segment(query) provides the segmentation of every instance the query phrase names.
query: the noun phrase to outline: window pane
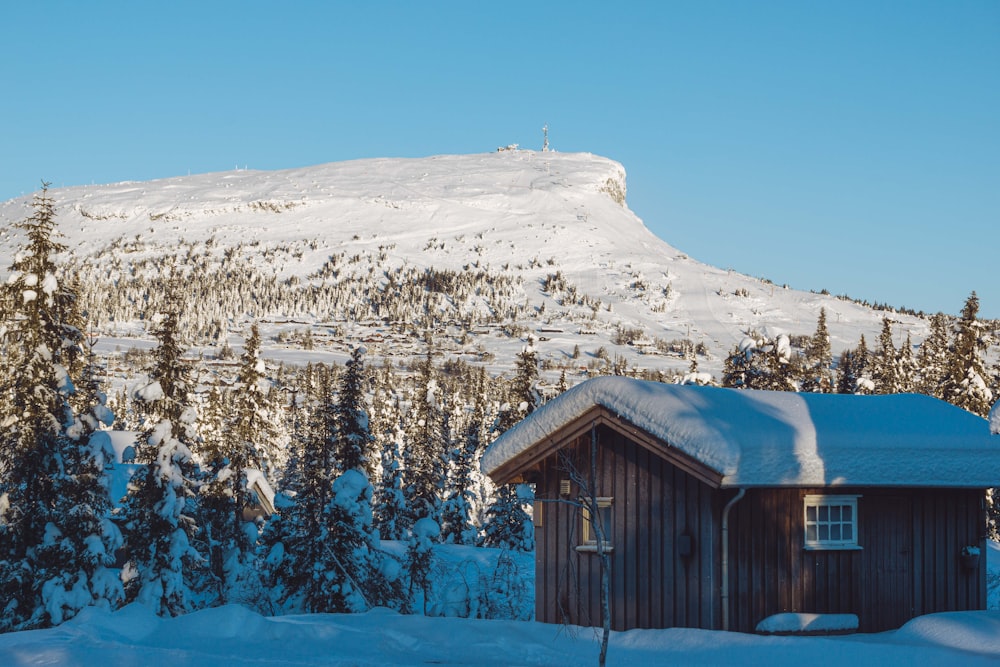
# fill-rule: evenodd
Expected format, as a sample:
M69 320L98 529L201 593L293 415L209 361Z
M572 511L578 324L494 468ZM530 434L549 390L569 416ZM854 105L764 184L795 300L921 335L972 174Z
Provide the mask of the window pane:
M853 540L853 526L850 524L843 524L843 540Z
M841 506L831 506L830 509L830 520L834 522L839 522L841 519Z
M816 506L807 506L806 511L806 517L807 521L812 522L816 521Z
M843 519L846 523L852 521L852 506L843 506Z
M838 541L841 539L841 524L832 524L830 527L830 539Z
M819 506L819 520L825 522L829 520L829 506Z
M806 527L806 537L807 541L814 542L817 540L817 528L815 524L808 524Z
M818 527L818 537L819 541L825 541L829 539L829 526L825 524L820 524Z

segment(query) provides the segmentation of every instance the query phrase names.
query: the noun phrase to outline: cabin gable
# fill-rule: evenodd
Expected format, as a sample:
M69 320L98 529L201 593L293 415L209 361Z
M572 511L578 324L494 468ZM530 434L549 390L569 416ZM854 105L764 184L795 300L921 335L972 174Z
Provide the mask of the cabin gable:
M615 431L656 455L668 461L714 488L719 488L723 478L722 474L622 418L603 406L595 405L583 414L551 433L546 438L490 472L490 477L500 484L518 479L529 481L540 472L541 462L557 454L567 444L589 436L593 428L602 427Z
M717 627L720 614L718 604L717 519L719 512L717 489L636 439L605 423L595 423L534 464L536 549L536 619L545 622L600 626L600 571L598 555L585 544L585 517L578 499L589 491L591 433L597 437L595 496L610 501L611 592L612 628Z

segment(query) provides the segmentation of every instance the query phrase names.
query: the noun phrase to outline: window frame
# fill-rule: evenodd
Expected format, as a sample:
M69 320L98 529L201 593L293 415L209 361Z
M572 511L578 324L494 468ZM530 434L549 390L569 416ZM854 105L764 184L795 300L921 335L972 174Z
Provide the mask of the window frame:
M858 500L861 495L808 494L803 497L803 531L804 549L813 551L836 550L862 550L859 540ZM849 526L852 537L843 538L844 526ZM844 508L850 508L850 519L844 519ZM810 527L815 527L815 536L810 539ZM810 508L815 508L815 517L810 518ZM830 536L836 531L841 537L835 539ZM819 536L826 528L827 538ZM832 508L836 508L836 519Z
M590 503L592 499L585 497L580 499L582 525L581 534L581 543L575 548L579 552L598 552L597 536L592 532L593 528L590 519ZM602 521L606 538L602 545L605 552L613 551L614 547L611 540L613 523L613 515L614 497L597 497L593 498L596 502L598 510L602 515Z

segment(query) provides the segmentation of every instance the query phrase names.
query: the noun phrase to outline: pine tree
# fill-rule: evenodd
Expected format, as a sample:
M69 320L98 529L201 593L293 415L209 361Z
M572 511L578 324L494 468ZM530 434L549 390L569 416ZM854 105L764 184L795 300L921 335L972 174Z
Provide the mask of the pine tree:
M530 338L518 355L516 361L515 375L510 384L508 399L499 416L495 427L496 433L502 433L508 430L539 406L541 402L536 386L538 379L537 354L534 349L532 340Z
M137 461L143 464L131 479L123 511L126 534L126 549L131 577L126 582L127 599L141 601L161 615L178 615L192 610L195 605L195 595L204 587L207 574L200 568L205 558L192 545L197 529L196 481L200 475L192 452L197 436L195 424L197 413L189 401L192 388L189 370L183 361L179 338L179 302L172 290L167 296L164 312L160 314L155 333L158 345L154 352L154 366L149 375L149 382L137 390L136 398L146 426L137 442Z
M399 448L396 438L385 440L380 458L381 474L374 512L376 528L383 540L403 540L408 526L408 516L403 489L403 478Z
M807 346L803 373L804 377L800 391L812 393L832 393L834 384L833 374L831 368L833 360L825 308L821 308L817 323L816 329Z
M950 352L950 338L947 318L942 312L931 317L929 334L923 341L917 353L917 366L919 371L916 388L918 392L938 398L942 398L943 379L947 371Z
M363 358L365 349L357 346L353 351L341 383L336 409L336 435L340 468L345 471L355 469L364 473L367 479L373 470L371 459L374 438L370 432L369 414L364 397L365 372Z
M525 503L531 500L530 488L522 484L506 484L498 486L496 499L487 510L487 520L483 529L483 545L488 547L505 548L517 551L530 551L534 549L534 533L532 520L524 508Z
M329 611L326 590L327 577L330 572L328 550L329 529L324 520L324 511L333 499L332 482L338 476L337 443L333 436L336 428L333 394L333 374L322 365L317 365L310 399L311 413L303 449L301 485L291 507L287 511L287 521L290 525L290 535L284 546L288 579L282 582L286 597L281 602L303 612Z
M854 350L848 349L844 349L840 355L836 370L837 379L835 387L836 394L853 394L857 387L858 376L857 375L857 364Z
M332 484L333 498L322 514L326 537L322 558L317 564L319 570L325 571L321 593L322 599L313 598L310 605L314 611L347 612L363 611L375 606L397 606L398 602L395 577L385 575L392 570L381 565L389 557L382 553L374 530L371 503L373 488L362 469L355 467L344 471Z
M858 346L853 350L846 350L842 353L838 367L837 393L846 394L870 394L874 389L874 385L868 375L869 357L867 346L863 333L860 337Z
M871 370L871 379L874 384L874 393L881 394L890 394L899 393L901 381L898 363L898 354L893 341L892 324L888 317L883 317L882 327L877 347L870 358Z
M562 370L558 381L556 387L556 394L559 395L563 393L568 390L568 386L567 381L566 374L565 370Z
M430 592L431 580L431 573L433 565L433 545L440 537L440 525L430 517L424 517L417 520L411 528L405 564L409 582L408 604L404 606L403 610L408 612L418 607L426 616L428 609L427 604Z
M910 334L908 333L904 343L897 352L898 383L897 388L899 393L910 393L916 390L917 383L919 372L919 368L913 350L913 346Z
M724 363L722 383L723 387L742 389L762 389L768 387L769 381L763 342L748 336L732 350Z
M780 334L764 348L766 363L766 371L764 375L762 388L777 391L797 391L799 387L799 379L803 373L801 355L794 354L791 348L790 339L787 334Z
M941 396L947 401L970 412L984 417L988 414L992 404L993 395L986 382L987 375L982 357L986 347L983 337L984 333L984 324L977 319L979 303L976 293L972 292L964 306L956 328L954 344L942 382Z
M121 587L109 567L121 536L111 520L106 468L113 459L108 438L92 437L94 429L111 417L99 402L93 376L84 380L89 396L78 398L71 374L83 372L81 317L71 280L60 281L54 256L66 248L57 241L54 204L45 184L32 203L34 214L16 225L26 236L25 244L15 257L0 303L5 326L0 331L0 344L5 368L0 388L4 413L0 433L0 601L0 631L57 625L89 605L116 606L122 597ZM81 404L93 403L81 419L72 406L80 399Z
M266 368L260 356L260 338L257 326L253 325L246 341L233 397L231 414L220 413L221 397L214 392L209 399L211 415L221 417L222 427L211 437L212 446L206 457L211 475L201 491L204 518L201 522L206 536L210 564L218 587L220 604L235 601L251 603L260 596L261 586L254 563L258 535L257 526L246 518L261 503L253 486L255 479L269 489L275 470L268 452L269 444L282 442L282 437L272 415L273 409L263 385Z
M444 477L444 448L441 439L443 415L441 389L434 375L433 352L429 347L425 360L421 363L417 380L416 394L409 415L410 428L407 439L408 443L404 456L404 494L406 498L410 524L415 523L419 518L428 517L438 524L441 500L440 482Z
M485 546L506 546L518 550L530 550L534 548L533 526L530 516L524 508L523 493L516 484L505 484L496 489L494 499L486 510L486 518L483 528ZM537 363L534 352L529 343L518 358L518 373L513 383L509 402L518 405L518 411L524 415L530 414L538 405L534 384L537 378ZM516 423L510 416L513 410L509 409L501 412L495 430L499 434Z
M464 429L463 434L452 449L449 458L449 469L448 492L443 505L441 531L443 542L470 545L476 543L477 531L472 522L474 504L476 500L475 488L476 484L475 475L483 448L486 416L486 403L481 397L477 397L473 412Z
M341 380L337 397L335 441L342 473L332 485L333 499L324 509L323 520L328 536L323 567L327 572L326 592L329 611L361 611L373 605L382 605L393 602L392 581L384 576L385 569L381 567L384 556L379 550L379 539L373 525L372 500L374 491L368 476L373 441L363 387L366 375L363 360L364 349L359 347L353 351Z
M405 437L402 427L398 402L388 395L388 385L383 389L376 392L376 438L382 441L380 457L379 484L375 494L374 523L382 539L391 540L399 540L404 538L408 526L406 504L404 492L404 479L400 449ZM383 400L378 400L381 395Z

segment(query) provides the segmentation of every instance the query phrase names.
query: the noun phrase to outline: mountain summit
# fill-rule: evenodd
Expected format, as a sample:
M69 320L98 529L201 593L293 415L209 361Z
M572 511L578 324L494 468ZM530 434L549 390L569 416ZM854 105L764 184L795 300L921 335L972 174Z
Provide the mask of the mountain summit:
M359 324L390 323L413 332L444 327L456 342L451 352L474 354L506 367L523 341L532 335L543 359L564 363L576 349L620 357L630 367L682 371L690 364L684 357L697 347L701 369L718 372L727 353L749 334L812 334L821 308L825 308L834 351L856 344L861 333L874 340L884 314L843 299L791 289L698 262L652 234L627 206L625 169L615 161L590 154L503 150L496 153L411 159L368 159L277 171L243 170L149 181L53 189L60 230L71 250L66 260L82 273L97 333L121 335L127 322L144 319L141 293L171 276L184 278L191 290L200 289L192 340L209 345L227 330L240 332L250 320L338 324L334 338L345 344L373 336ZM28 216L27 197L0 203L0 265L8 266L19 241L11 224ZM918 341L927 332L924 319L893 313L902 338L909 332ZM227 280L260 281L257 299L244 289L235 297L222 286Z

